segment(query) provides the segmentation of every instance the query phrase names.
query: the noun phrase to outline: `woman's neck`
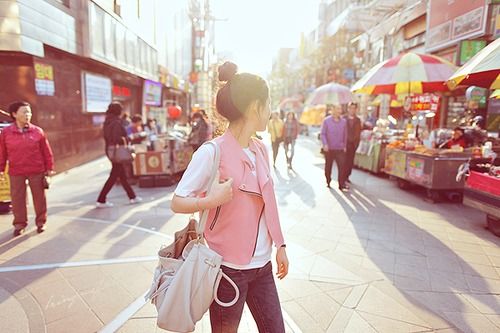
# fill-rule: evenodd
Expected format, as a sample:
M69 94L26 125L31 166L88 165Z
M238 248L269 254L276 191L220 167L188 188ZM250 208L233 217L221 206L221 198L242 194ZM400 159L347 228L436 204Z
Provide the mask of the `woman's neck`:
M228 129L234 137L238 142L242 148L247 148L249 145L250 140L251 136L256 132L248 127L246 122L244 121L237 121L239 122L234 122L230 123Z

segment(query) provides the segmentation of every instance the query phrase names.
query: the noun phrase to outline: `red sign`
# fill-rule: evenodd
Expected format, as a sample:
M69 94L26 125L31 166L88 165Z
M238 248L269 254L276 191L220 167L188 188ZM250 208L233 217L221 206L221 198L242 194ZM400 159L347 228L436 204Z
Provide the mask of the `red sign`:
M440 97L436 95L419 95L415 96L411 96L411 111L431 111L437 113L439 109L439 105Z
M455 43L459 40L479 36L485 33L486 26L487 0L469 0L465 1L455 0L430 0L429 7L430 9L427 16L427 26L426 51L429 52L444 48Z
M126 97L130 97L131 96L131 92L129 88L121 86L115 85L113 85L112 90L114 96Z

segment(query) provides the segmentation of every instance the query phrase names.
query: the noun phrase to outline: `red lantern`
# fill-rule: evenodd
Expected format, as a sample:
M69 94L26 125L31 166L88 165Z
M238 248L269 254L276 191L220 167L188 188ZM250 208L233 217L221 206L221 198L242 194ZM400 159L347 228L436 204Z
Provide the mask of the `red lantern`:
M170 105L167 110L168 112L168 117L172 119L176 119L179 118L182 112L182 110L180 106Z

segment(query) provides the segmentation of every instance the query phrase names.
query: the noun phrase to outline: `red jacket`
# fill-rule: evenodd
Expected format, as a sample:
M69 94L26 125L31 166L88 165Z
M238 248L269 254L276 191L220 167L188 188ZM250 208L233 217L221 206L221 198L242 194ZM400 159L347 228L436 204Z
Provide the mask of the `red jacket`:
M30 124L21 131L15 123L5 128L4 128L0 135L0 172L4 171L8 160L9 166L9 174L17 176L22 176L44 173L48 171L53 170L54 166L53 154L45 134L42 129L34 125Z

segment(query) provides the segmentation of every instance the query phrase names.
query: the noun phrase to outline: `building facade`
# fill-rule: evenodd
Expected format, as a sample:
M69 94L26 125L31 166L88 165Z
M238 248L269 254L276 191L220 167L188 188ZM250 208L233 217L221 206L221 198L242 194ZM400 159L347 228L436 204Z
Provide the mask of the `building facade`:
M102 125L107 105L113 100L120 101L128 113L149 116L149 112L166 117L166 109L163 101L169 88L178 89L177 93L187 109L187 94L179 81L173 88L175 80L166 78L162 82L161 68L168 68L169 58L156 46L168 39L165 31L158 28L160 14L157 0L118 1L114 0L2 0L0 6L0 76L5 84L0 91L0 108L5 109L15 100L25 100L32 104L34 113L33 122L45 129L54 151L57 171L62 171L103 155Z

